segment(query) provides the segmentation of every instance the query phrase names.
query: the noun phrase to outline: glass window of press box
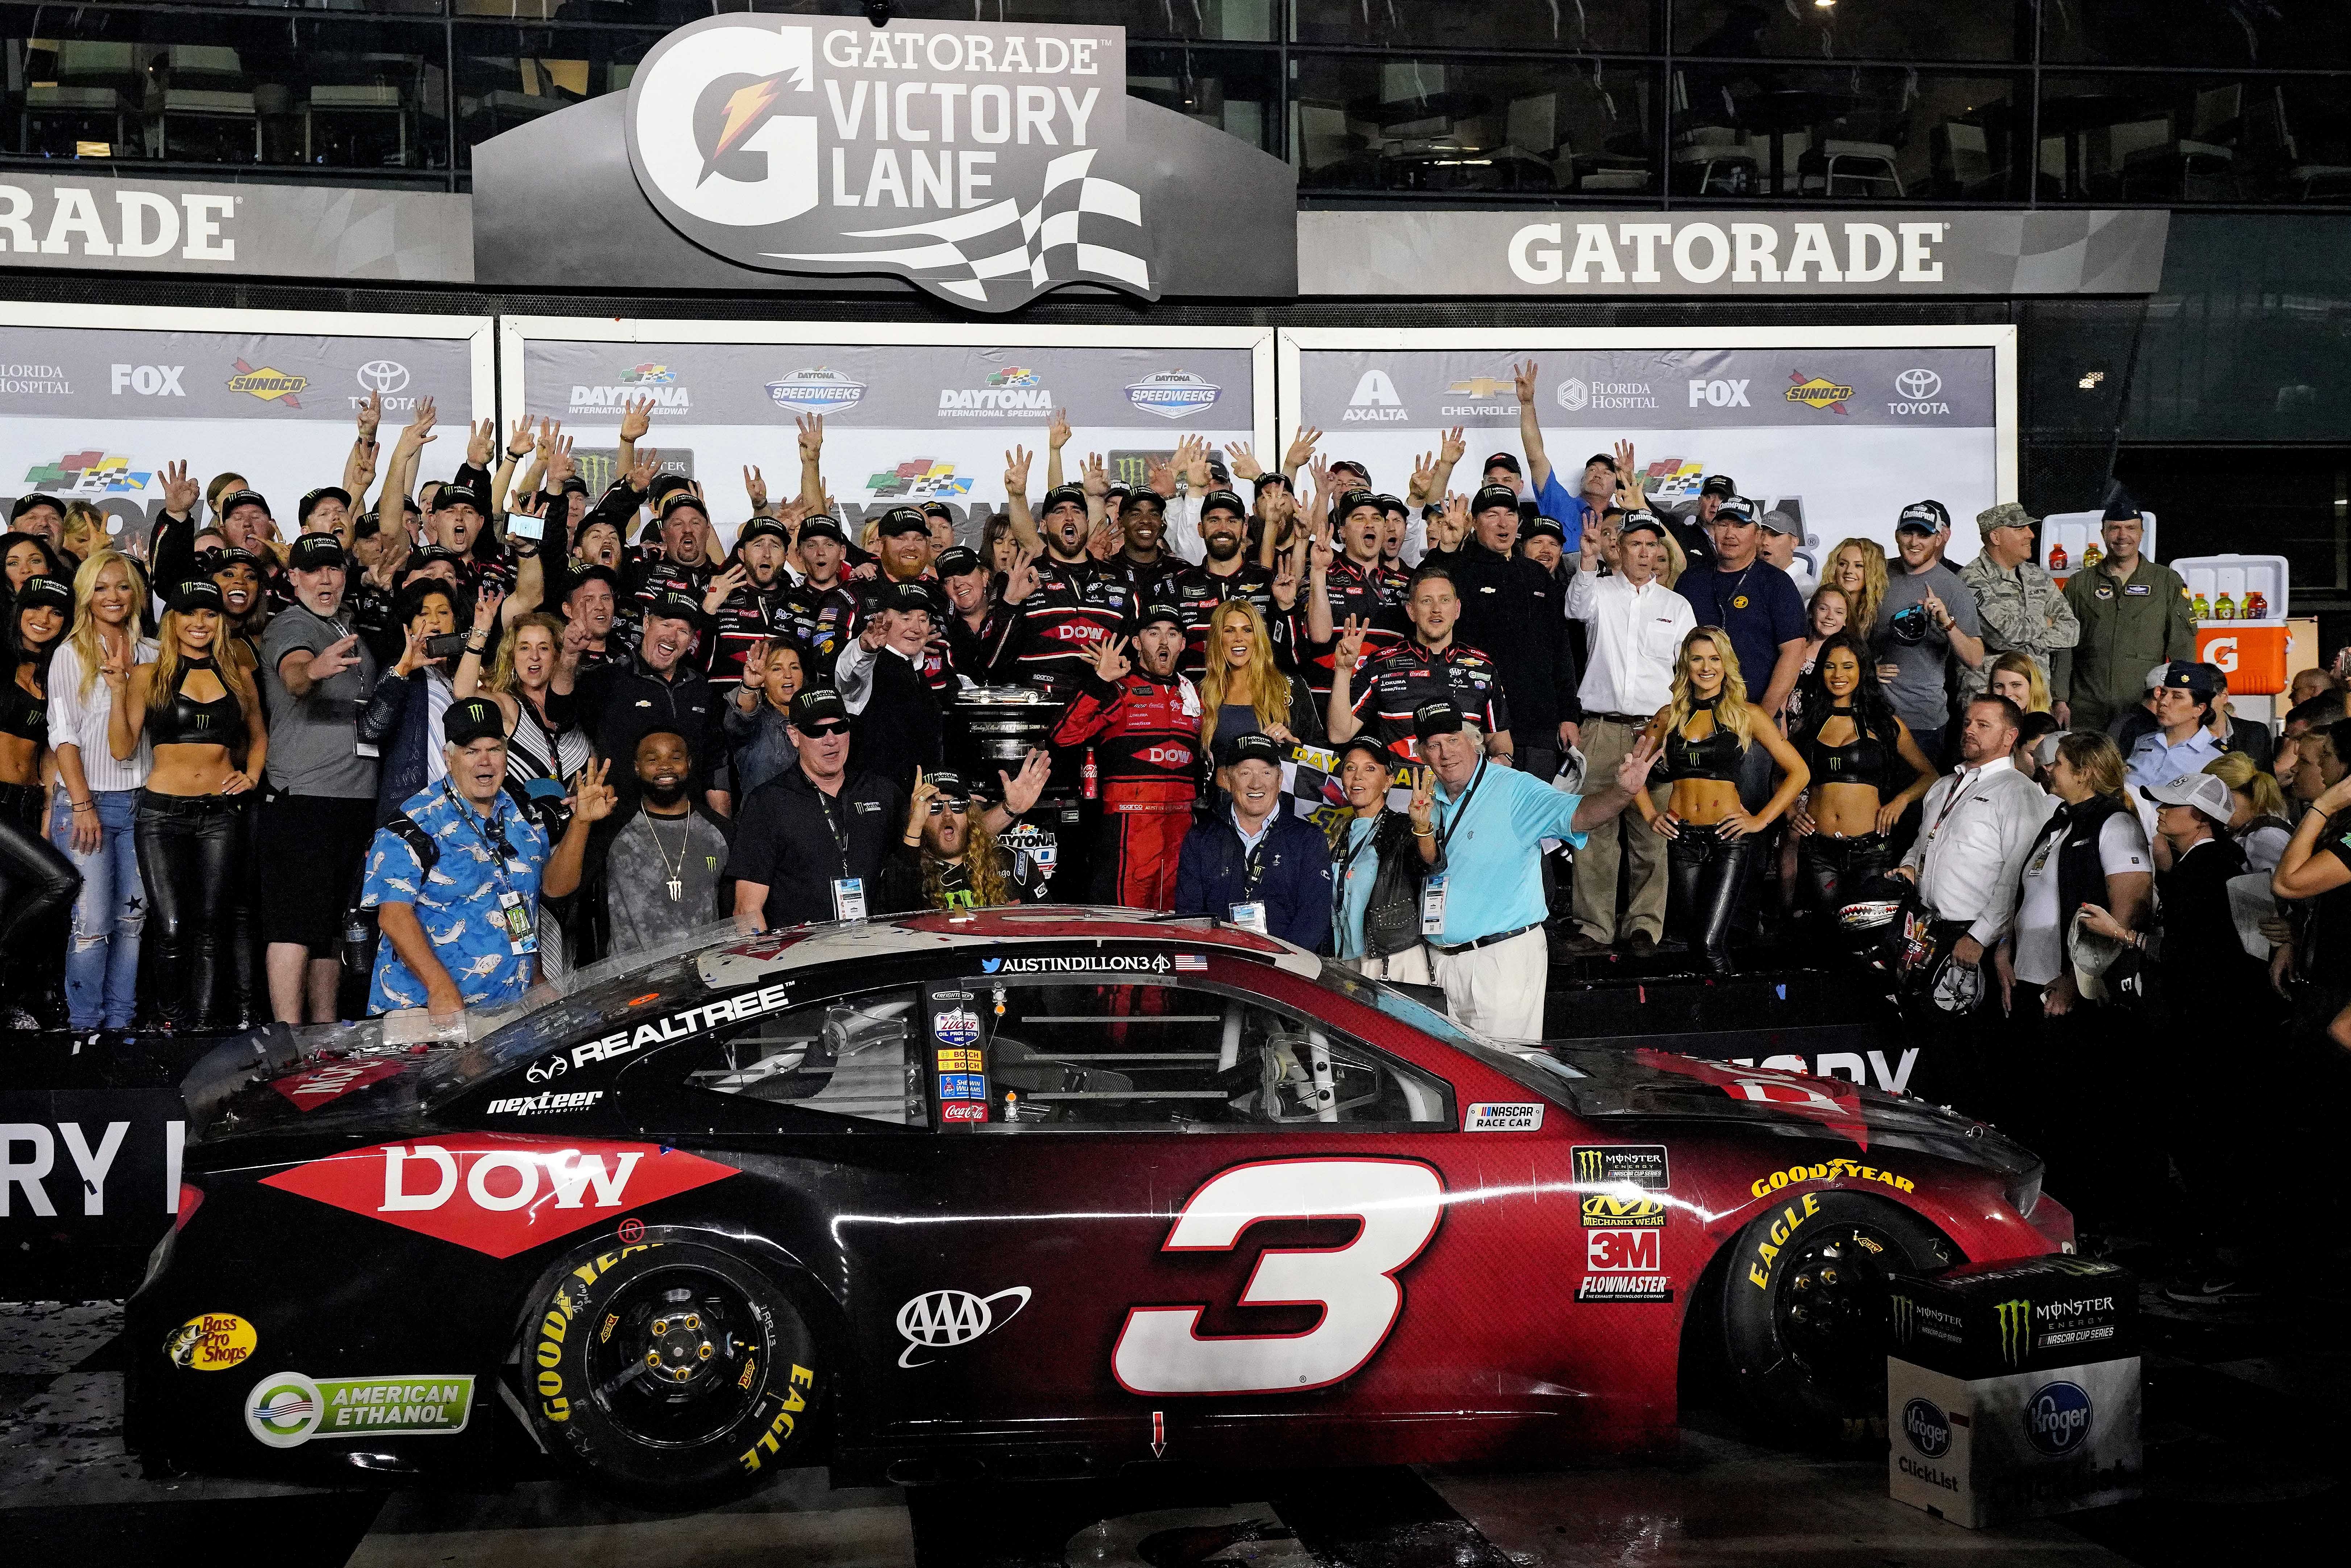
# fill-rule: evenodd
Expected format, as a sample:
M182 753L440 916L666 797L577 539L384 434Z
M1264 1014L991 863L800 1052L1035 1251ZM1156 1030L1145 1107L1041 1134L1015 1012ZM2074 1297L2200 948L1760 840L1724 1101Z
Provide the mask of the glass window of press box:
M1642 204L1970 204L2351 207L2351 5L2342 0L893 0L893 23L1117 24L1128 29L1129 91L1290 162L1306 200ZM671 27L723 11L866 21L860 0L128 0L121 4L0 5L5 102L0 106L0 164L37 167L73 162L185 172L239 164L268 176L465 185L474 144L576 101L627 89L649 48Z

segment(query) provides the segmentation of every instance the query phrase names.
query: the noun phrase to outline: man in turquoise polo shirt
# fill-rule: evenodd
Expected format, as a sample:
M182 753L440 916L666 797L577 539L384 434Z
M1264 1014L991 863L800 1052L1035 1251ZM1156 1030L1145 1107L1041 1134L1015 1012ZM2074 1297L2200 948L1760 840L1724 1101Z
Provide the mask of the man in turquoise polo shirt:
M1436 785L1435 832L1447 870L1424 894L1423 930L1435 954L1436 978L1447 992L1448 1015L1464 1026L1503 1040L1534 1040L1541 1034L1549 950L1542 927L1546 908L1540 865L1541 840L1552 837L1581 847L1586 833L1622 814L1646 781L1659 749L1656 742L1645 737L1633 747L1602 792L1579 797L1486 758L1477 731L1450 702L1438 701L1415 710L1415 727L1421 758L1432 768Z

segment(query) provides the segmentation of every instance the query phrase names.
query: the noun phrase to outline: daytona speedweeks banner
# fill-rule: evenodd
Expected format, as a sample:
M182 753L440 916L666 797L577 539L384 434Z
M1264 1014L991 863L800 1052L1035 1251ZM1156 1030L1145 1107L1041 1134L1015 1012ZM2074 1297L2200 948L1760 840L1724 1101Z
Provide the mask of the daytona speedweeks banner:
M1455 491L1473 491L1490 454L1523 455L1512 365L1536 361L1538 414L1549 455L1573 492L1586 457L1630 440L1653 497L1668 505L1693 503L1704 476L1727 473L1760 507L1782 507L1803 524L1802 549L1819 565L1841 538L1865 535L1893 549L1895 521L1903 505L1929 497L1944 503L1956 521L1949 559L1963 563L1979 549L1973 515L2013 493L2013 428L2003 430L2002 407L2011 405L2000 329L1983 329L1980 344L1952 344L1948 330L1909 346L1881 340L1899 332L1880 329L1860 335L1823 330L1813 343L1749 347L1730 329L1715 343L1557 347L1565 333L1498 334L1451 334L1436 331L1381 335L1379 342L1333 330L1285 333L1285 381L1303 421L1323 429L1323 453L1366 463L1376 487L1404 493L1418 455L1435 451L1445 430L1462 425L1468 450L1449 482Z

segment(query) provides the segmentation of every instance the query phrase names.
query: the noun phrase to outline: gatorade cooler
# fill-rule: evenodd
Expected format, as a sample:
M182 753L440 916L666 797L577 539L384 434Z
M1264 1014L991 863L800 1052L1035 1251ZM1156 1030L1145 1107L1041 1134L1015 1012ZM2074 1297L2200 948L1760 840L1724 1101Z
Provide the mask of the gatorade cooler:
M2263 695L2284 691L2287 685L2289 570L2283 555L2223 555L2185 558L2170 562L2187 585L2196 625L2196 657L2218 666L2227 677L2231 695Z
M1888 1360L1889 1490L1892 1497L1969 1528L2105 1505L2137 1496L2141 1486L2141 1364L2136 1349L2137 1281L2112 1265L2065 1256L1969 1266L1932 1279L1896 1276L1892 1282L1893 1342Z

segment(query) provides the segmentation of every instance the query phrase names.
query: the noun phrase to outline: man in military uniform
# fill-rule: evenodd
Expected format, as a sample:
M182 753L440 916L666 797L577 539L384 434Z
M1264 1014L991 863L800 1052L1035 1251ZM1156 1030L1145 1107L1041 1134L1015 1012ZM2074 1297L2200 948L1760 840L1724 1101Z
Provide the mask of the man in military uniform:
M2096 567L2074 573L2063 592L2079 623L2081 632L2074 647L2057 649L2052 663L2051 684L2054 716L2070 729L2104 730L2118 711L2142 699L2147 669L2170 660L2189 661L2194 657L2194 629L2186 584L2175 570L2141 556L2144 521L2133 504L2121 500L2107 507L2101 530L2105 555Z
M1970 700L1987 687L1993 661L2001 653L2018 650L2031 654L2046 676L2058 650L2074 647L2082 627L2062 590L2033 558L2035 520L2016 502L2004 502L1977 514L1982 549L1959 574L1977 602L1988 656L1979 667L1960 666L1958 672L1961 701Z

